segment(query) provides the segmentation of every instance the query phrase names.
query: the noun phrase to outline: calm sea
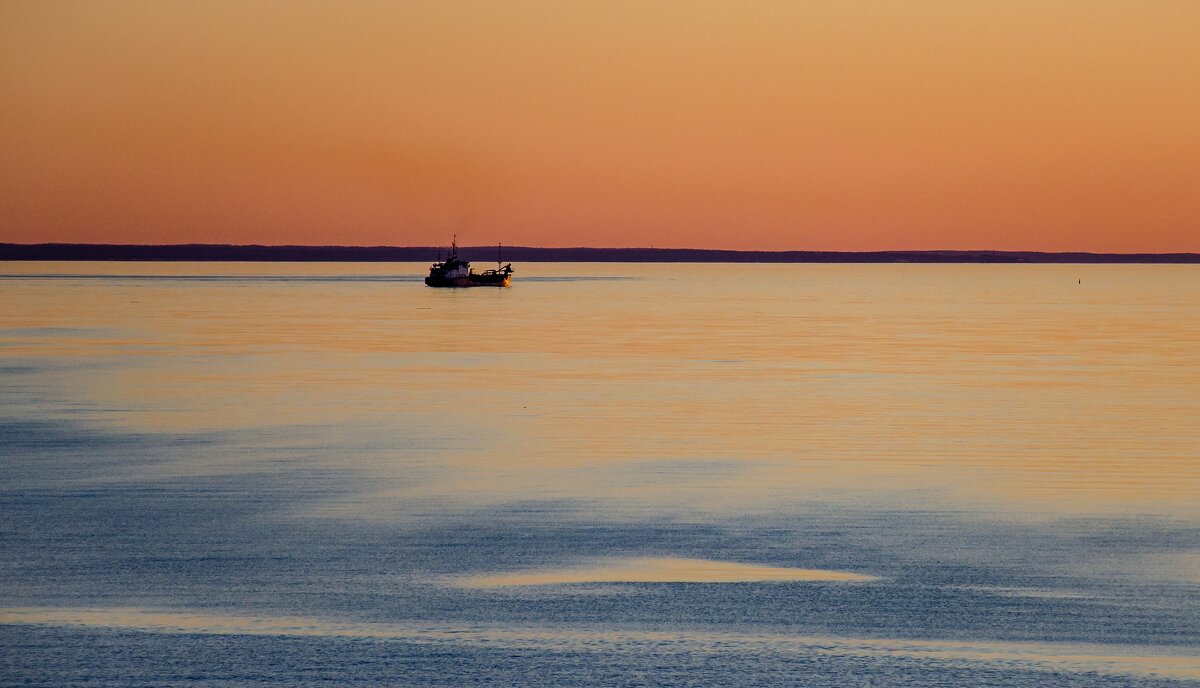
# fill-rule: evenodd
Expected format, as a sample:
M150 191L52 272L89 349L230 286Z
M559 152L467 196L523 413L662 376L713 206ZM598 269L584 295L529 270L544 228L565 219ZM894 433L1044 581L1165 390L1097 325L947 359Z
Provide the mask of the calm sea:
M0 263L0 684L39 686L1057 686L1200 685L1200 266L950 265L519 265L510 289L436 290L423 287L421 264Z

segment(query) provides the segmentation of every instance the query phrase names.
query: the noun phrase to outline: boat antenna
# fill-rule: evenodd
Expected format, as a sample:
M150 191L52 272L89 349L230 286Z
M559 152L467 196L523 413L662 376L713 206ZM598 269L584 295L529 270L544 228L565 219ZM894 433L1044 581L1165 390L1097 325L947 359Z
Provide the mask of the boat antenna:
M502 244L498 243L497 248L497 270L499 271L501 267L501 245Z

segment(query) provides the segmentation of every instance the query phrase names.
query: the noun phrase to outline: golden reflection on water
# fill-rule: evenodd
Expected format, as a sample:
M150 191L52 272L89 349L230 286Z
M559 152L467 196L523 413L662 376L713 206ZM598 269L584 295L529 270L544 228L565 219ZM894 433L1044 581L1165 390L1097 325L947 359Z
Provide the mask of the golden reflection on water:
M492 626L482 623L403 624L343 621L317 618L131 608L0 608L0 624L30 624L130 629L164 633L179 633L366 638L422 643L448 643L555 651L653 652L732 653L882 657L934 661L978 668L1026 669L1185 680L1200 680L1200 647L1173 648L1071 643L889 639L694 630L670 631L644 630L613 630L566 625L543 627Z
M464 587L476 588L601 583L715 583L804 581L811 582L865 582L878 580L877 577L852 572L767 566L688 558L658 557L635 557L622 559L604 559L575 567L476 575L458 579L456 583Z
M420 286L424 264L8 264L6 275L73 274L80 278L6 279L0 338L6 360L79 364L44 377L89 423L141 432L246 432L284 449L303 440L330 449L304 460L372 473L374 492L317 509L325 513L391 516L415 497L479 507L531 499L575 500L621 513L766 510L795 502L850 499L890 506L952 506L1022 517L1032 514L1151 514L1200 519L1200 271L1197 266L957 265L523 265L509 290L442 291ZM244 452L219 459L220 470L249 469L280 454ZM153 468L165 475L198 469L165 463ZM424 482L408 480L417 466Z

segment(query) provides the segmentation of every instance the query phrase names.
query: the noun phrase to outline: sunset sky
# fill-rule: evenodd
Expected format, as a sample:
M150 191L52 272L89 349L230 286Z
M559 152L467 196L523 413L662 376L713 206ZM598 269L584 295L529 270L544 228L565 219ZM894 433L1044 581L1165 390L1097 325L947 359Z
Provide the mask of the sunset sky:
M425 245L446 243L453 232L466 244L845 250L944 249L1200 251L1200 2L1193 0L806 2L599 1L229 2L75 2L0 0L0 241L48 242Z

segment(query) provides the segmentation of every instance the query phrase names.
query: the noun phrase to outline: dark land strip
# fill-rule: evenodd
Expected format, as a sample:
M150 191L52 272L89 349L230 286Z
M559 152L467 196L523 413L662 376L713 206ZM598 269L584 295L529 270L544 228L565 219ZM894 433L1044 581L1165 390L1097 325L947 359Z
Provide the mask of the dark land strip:
M654 262L719 263L1017 263L1200 264L1200 253L1112 253L957 250L847 252L819 251L752 251L670 248L552 248L513 246L502 248L502 260L519 262ZM445 255L444 247L281 246L205 244L153 245L44 243L40 244L0 243L0 261L153 261L398 262L431 261ZM465 260L487 262L496 259L497 249L493 246L460 247L459 254Z

